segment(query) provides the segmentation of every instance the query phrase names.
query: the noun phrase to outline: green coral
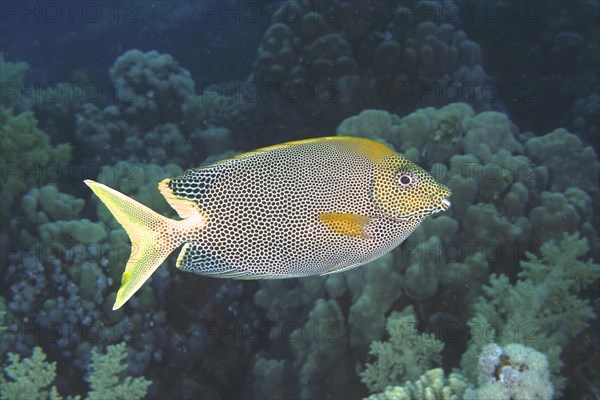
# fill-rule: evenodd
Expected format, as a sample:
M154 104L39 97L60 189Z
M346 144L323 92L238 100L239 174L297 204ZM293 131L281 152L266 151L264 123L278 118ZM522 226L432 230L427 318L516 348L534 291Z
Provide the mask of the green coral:
M578 187L594 197L599 196L598 185L598 180L600 176L600 165L597 154L591 146L586 146L577 135L562 128L558 128L548 134L531 138L525 144L525 148L528 155L537 165L542 165L549 169L551 178L550 187L551 191L562 191L573 186ZM578 171L578 178L574 179L563 171Z
M341 136L350 136L363 137L375 140L387 139L389 136L393 136L397 133L393 124L398 117L385 111L381 110L372 110L366 109L359 114L345 119L338 127L336 133Z
M4 374L0 374L0 399L5 400L25 399L29 400L62 399L54 383L56 376L56 362L46 362L46 356L41 348L35 347L31 357L22 360L18 354L8 353L9 365L3 366ZM90 391L86 399L91 400L120 399L140 399L144 397L151 382L142 377L135 378L129 377L122 378L128 366L124 362L127 355L125 343L108 346L106 354L99 354L93 350L90 366ZM80 399L79 395L68 399Z
M334 391L349 387L352 383L350 379L353 370L351 360L345 352L346 346L343 338L347 333L342 311L338 303L334 300L318 299L310 312L309 317L305 324L292 332L290 338L298 338L293 341L294 367L299 373L300 388L298 398L303 399L314 399L327 388ZM326 375L322 374L325 369L331 372ZM306 334L311 331L311 335Z
M13 107L18 105L19 101L23 100L21 95L24 79L29 66L26 62L11 62L5 61L2 53L0 53L0 84L2 88L2 96L1 103L6 106Z
M11 232L18 232L19 241L27 245L39 242L55 246L62 253L68 249L80 243L98 243L106 237L107 233L104 224L97 222L92 222L87 219L80 219L79 216L85 204L84 200L59 191L56 185L51 184L38 188L31 188L21 199L21 209L25 218L10 221Z
M15 201L27 187L40 186L55 178L56 173L61 171L65 164L69 161L71 154L71 146L67 144L61 144L55 147L50 144L50 139L47 134L38 129L36 119L31 111L16 115L9 109L0 107L0 153L0 163L2 167L2 183L0 197L2 204L2 209L0 213L0 222L4 225L12 213Z
M40 88L37 87L29 91L30 95L29 100L36 117L44 129L62 140L68 139L68 135L75 131L76 124L75 115L82 105L87 101L97 103L101 100L101 92L96 93L91 89L89 94L85 91L86 84L59 82L57 83L51 83ZM93 85L86 86L93 89Z
M380 393L373 394L366 399L369 400L458 400L463 398L465 392L470 386L468 382L463 376L457 373L453 373L446 377L442 368L436 368L425 372L416 382L407 382L402 386L390 386Z
M91 390L88 395L87 400L94 400L117 399L140 399L145 396L147 389L151 382L141 377L136 378L128 377L122 378L127 368L127 364L124 362L127 354L124 342L119 344L108 347L105 355L99 354L93 350L90 368L91 374L89 380Z
M52 385L56 375L56 363L46 363L46 356L40 347L35 347L31 357L22 360L18 354L9 353L8 356L9 365L3 366L4 374L0 376L0 384L1 388L0 395L0 399L27 399L32 400L53 398L52 399L60 397L55 386ZM5 374L8 380L5 379Z
M340 273L337 279L344 279L348 287L355 286L352 291L353 301L348 314L348 324L350 328L350 344L353 349L362 353L366 353L372 341L382 337L387 313L401 294L402 277L394 264L394 256L389 253L370 263L369 268L358 268L352 275ZM328 277L326 284L330 281L335 274Z
M29 68L28 63L24 62L11 62L5 61L4 56L1 52L0 55L0 71L3 71L0 75L0 83L4 84L7 83L13 83L18 85L22 85L24 80L25 74Z
M526 260L520 263L522 269L518 276L518 280L513 286L506 275L491 275L488 286L483 287L484 294L475 305L475 315L469 322L473 335L470 345L460 362L464 374L474 381L478 354L488 338L502 345L514 342L520 342L544 353L548 358L556 392L559 396L565 385L564 379L559 376L561 366L560 351L573 338L587 326L589 321L596 316L588 300L578 296L600 275L600 266L589 259L583 262L579 259L589 251L587 240L582 238L576 233L572 235L564 235L560 242L549 241L543 244L540 249L542 260L529 252Z
M409 380L417 380L426 371L430 368L441 363L441 352L444 346L433 334L419 334L417 328L417 322L411 305L400 313L394 312L387 318L386 329L390 337L387 342L375 341L371 344L370 354L377 358L375 362L367 364L365 370L360 373L362 382L366 385L372 393L383 390L394 383Z
M233 99L226 95L213 90L212 88L208 88L200 95L191 97L188 102L187 107L184 111L183 121L182 124L186 130L191 131L195 129L199 129L203 130L208 128L225 125L226 121L231 117L231 112L233 104Z
M253 380L254 390L257 398L292 399L295 397L287 379L291 369L290 361L286 360L267 359L261 357L257 357L252 368L253 374Z

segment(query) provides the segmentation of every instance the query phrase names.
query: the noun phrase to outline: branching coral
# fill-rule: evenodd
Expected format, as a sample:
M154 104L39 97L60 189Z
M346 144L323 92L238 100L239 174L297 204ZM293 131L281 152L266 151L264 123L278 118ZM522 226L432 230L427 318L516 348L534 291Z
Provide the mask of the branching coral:
M18 354L8 353L8 362L10 363L3 368L4 374L0 375L0 398L9 400L24 399L39 400L37 399L59 398L58 390L52 384L56 375L56 363L46 363L46 356L40 347L35 347L30 358L21 359Z
M90 375L88 379L90 384L90 391L87 398L89 400L103 400L108 398L123 399L140 399L144 397L151 382L143 378L134 378L130 376L123 377L127 368L125 361L127 354L125 343L121 343L116 345L108 347L106 354L100 354L95 351L92 352L92 357L90 365Z
M21 359L18 354L8 353L9 364L4 369L4 374L0 374L0 398L8 400L28 399L33 400L58 399L62 398L53 384L56 378L56 362L46 362L46 356L41 348L35 347L31 357ZM151 382L143 378L126 377L122 376L127 368L125 361L127 354L125 343L121 343L113 346L108 346L106 354L100 354L94 351L89 367L90 375L89 379L91 389L86 398L88 400L102 400L109 399L130 400L143 398ZM80 396L68 397L74 399L80 399Z
M386 329L390 337L387 342L374 341L371 346L370 354L377 358L375 362L367 364L365 370L360 373L362 382L367 386L371 392L381 391L397 382L408 380L417 380L422 373L442 362L440 353L444 345L431 334L419 334L413 312L412 305L402 311L402 313L395 312L391 314L386 323Z
M492 338L499 344L520 342L543 352L548 358L556 392L560 393L564 387L564 381L559 374L562 363L560 359L561 348L586 327L595 314L589 302L578 295L597 279L600 273L600 266L589 259L583 262L579 259L588 252L587 242L576 233L570 236L565 235L559 243L548 241L541 246L541 260L529 252L528 259L520 263L522 270L518 275L519 279L513 286L505 275L492 275L488 286L483 287L484 294L474 306L475 315L470 322L473 337L467 351L462 358L461 365L465 375L474 378L473 373L477 355L487 339Z
M389 386L383 391L370 396L368 400L456 400L460 399L475 400L483 399L506 400L524 400L528 399L545 400L551 400L553 393L553 388L549 378L549 366L546 357L532 348L518 344L510 344L502 348L494 343L485 346L479 356L477 371L479 375L478 385L474 385L458 372L454 372L446 376L441 368L432 369L421 375L418 380L406 382L399 386Z

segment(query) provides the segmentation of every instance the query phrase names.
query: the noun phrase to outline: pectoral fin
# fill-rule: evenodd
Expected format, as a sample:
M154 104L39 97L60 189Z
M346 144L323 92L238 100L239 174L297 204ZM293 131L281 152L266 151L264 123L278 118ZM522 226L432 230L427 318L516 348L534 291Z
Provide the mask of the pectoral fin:
M336 213L325 213L319 215L319 219L326 224L329 229L336 233L353 237L358 237L369 238L368 233L367 235L366 226L374 219L369 217L360 215Z

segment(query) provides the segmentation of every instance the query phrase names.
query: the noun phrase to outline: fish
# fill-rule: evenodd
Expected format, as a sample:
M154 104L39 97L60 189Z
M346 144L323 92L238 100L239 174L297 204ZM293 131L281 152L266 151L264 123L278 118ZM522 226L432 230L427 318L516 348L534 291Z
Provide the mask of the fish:
M106 206L128 234L132 245L130 257L125 267L113 310L123 306L175 249L182 247L175 264L179 270L211 277L241 279L264 279L295 278L346 271L379 258L403 242L427 216L449 209L451 191L421 168L382 143L366 138L335 136L294 141L260 149L184 172L181 176L165 179L158 183L158 190L179 216L177 220L166 217L114 189L92 180L84 181Z

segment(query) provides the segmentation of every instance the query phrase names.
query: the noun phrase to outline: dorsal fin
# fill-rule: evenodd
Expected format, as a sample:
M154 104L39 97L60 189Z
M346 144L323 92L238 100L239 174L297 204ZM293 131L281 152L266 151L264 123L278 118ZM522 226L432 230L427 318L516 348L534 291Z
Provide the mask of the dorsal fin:
M320 137L293 141L261 148L252 151L239 154L232 157L215 162L207 167L222 165L234 161L255 156L280 149L298 146L302 146L317 143L323 143L327 142L332 143L342 148L346 148L364 156L375 162L394 153L389 147L379 142L372 140L358 137L348 136L330 136L328 137ZM206 167L199 167L202 169Z
M180 199L173 194L173 190L168 185L172 178L168 178L158 183L158 188L160 192L171 206L177 212L180 217L184 219L196 213L198 208L192 201L184 199Z

